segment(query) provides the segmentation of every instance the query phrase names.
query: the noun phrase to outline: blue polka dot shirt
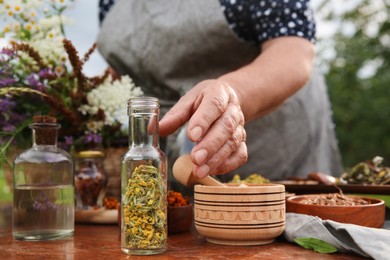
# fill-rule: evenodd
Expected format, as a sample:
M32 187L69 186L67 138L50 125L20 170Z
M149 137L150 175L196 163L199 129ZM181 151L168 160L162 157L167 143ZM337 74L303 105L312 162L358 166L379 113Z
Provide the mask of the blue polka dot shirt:
M304 38L314 43L315 39L316 26L313 13L308 0L219 0L226 18L230 27L241 40L260 44L269 39L276 38L282 36L296 36ZM115 0L99 0L99 17L101 23Z
M108 12L112 6L115 2L115 0L99 0L99 22L101 23L104 19L105 16Z

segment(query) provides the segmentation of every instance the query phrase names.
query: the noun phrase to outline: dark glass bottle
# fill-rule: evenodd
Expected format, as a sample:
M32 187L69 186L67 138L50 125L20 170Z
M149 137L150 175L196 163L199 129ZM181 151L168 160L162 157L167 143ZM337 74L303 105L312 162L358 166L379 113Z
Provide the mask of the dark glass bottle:
M129 100L128 104L129 126L129 150L124 156L122 161L121 184L122 197L121 198L121 248L124 253L132 255L147 255L163 253L167 248L167 159L165 154L159 147L159 103L158 99L151 97L137 97Z
M73 178L74 168L72 158L67 152L57 147L57 137L60 126L57 122L56 118L47 116L34 116L33 122L30 126L33 134L33 146L23 152L14 160L13 183L14 192L13 211L13 227L12 231L14 239L23 240L48 240L65 238L73 235L74 231L74 185Z

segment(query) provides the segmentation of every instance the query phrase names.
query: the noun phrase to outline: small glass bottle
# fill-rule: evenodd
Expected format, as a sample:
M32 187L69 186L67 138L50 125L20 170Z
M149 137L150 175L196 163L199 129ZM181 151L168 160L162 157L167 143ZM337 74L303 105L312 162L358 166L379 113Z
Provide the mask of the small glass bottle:
M79 152L76 156L75 177L76 199L76 205L77 209L84 209L86 210L99 208L103 206L103 202L106 192L108 181L108 177L104 169L104 160L105 156L102 151L96 151L90 150L88 151L83 151Z
M129 126L129 150L124 156L122 161L121 184L121 246L122 252L131 255L150 255L164 252L167 248L167 159L165 154L159 147L159 102L157 98L149 97L136 97L129 100L128 104Z
M33 134L33 144L32 148L25 150L14 159L13 182L14 194L12 219L13 223L12 233L14 238L20 240L27 240L34 241L59 239L72 236L74 232L74 189L73 174L74 168L72 158L67 152L57 147L57 137L60 126L55 117L43 116L34 116L33 122L30 126Z

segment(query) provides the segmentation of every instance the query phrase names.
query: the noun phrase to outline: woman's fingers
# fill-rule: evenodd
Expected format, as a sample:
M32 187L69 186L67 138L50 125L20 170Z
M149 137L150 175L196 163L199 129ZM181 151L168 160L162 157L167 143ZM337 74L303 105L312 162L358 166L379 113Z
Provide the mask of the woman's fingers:
M243 126L245 120L235 90L231 87L217 80L208 80L199 83L180 99L176 105L170 110L160 122L160 134L163 136L174 132L188 121L187 134L190 140L197 143L191 153L192 160L195 165L194 174L200 178L212 173L225 173L239 167L247 161L247 149L245 144L246 134L245 130Z
M230 90L220 82L215 80L209 80L200 83L196 87L202 88L202 92L198 96L194 102L193 113L189 122L188 127L187 134L191 141L196 142L200 141L209 130L216 120L217 120L224 114L228 107L232 93L229 92Z
M192 140L197 142L191 153L191 157L194 163L200 167L197 170L198 177L203 177L218 167L241 147L241 142L246 140L246 133L243 127L244 123L244 116L241 110L237 96L232 88L217 81L213 81L214 85L208 88L207 95L205 94L196 102L195 111L189 122L187 133ZM236 163L244 163L247 156L245 153L239 160L237 157Z
M217 168L212 169L206 164L199 166L195 165L193 170L193 174L198 178L202 178L208 175L218 175L227 173L233 170L246 163L248 159L247 148L245 142L241 142L237 150L233 153L226 159L223 161L221 161Z
M199 91L191 91L181 98L165 115L159 122L159 132L162 137L167 136L174 133L177 130L190 120L193 112L194 103Z
M219 160L224 160L237 149L243 139L245 139L245 131L242 126L243 122L243 116L239 107L230 104L227 109L211 127L206 134L196 145L192 151L192 159L198 166L210 160L211 157L218 152L219 156L218 157Z

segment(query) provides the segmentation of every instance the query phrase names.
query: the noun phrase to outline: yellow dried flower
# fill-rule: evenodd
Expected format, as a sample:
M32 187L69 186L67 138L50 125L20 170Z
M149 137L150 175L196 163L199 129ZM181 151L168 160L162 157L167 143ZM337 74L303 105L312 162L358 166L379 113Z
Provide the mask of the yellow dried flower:
M125 242L128 246L141 249L144 248L160 248L165 246L167 234L166 229L166 207L164 200L158 199L163 197L166 193L161 176L160 175L157 168L150 165L141 165L135 169L128 181L128 183L123 201L125 224Z

